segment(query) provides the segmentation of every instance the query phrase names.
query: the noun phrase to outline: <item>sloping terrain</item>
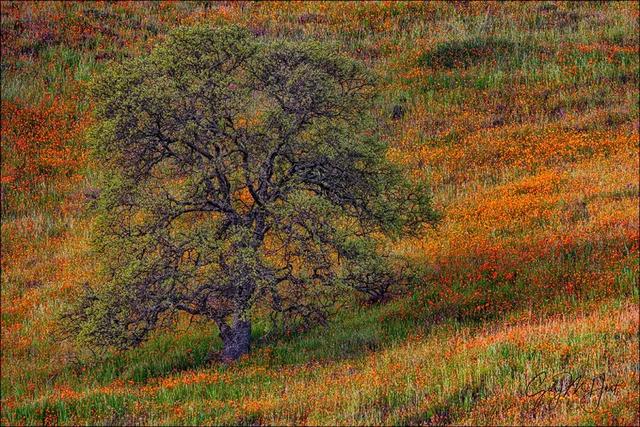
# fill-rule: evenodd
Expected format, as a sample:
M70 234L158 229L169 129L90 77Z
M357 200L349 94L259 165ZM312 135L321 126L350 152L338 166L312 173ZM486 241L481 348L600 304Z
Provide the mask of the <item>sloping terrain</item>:
M190 2L46 3L2 2L2 89L1 424L523 424L639 424L640 389L638 252L639 214L639 6L634 2L590 3L222 3ZM375 307L357 304L339 311L328 326L290 337L266 336L269 324L257 318L254 333L259 342L250 357L230 367L204 361L217 333L212 325L185 321L178 331L160 332L138 349L95 357L57 334L56 314L83 284L94 279L98 254L91 253L92 200L100 167L90 161L84 135L91 122L91 102L86 93L87 82L110 61L144 53L175 26L202 23L239 23L262 37L312 38L330 42L349 55L367 62L381 77L381 112L389 117L386 135L392 147L389 156L415 176L428 176L442 221L426 235L398 242L396 250L411 258L420 276L412 289L396 288L391 301Z

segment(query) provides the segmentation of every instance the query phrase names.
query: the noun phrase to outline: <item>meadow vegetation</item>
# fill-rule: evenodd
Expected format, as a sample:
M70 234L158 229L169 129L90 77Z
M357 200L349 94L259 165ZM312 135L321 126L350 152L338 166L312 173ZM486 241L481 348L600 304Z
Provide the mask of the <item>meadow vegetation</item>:
M92 2L72 3L2 2L2 158L1 181L2 213L1 424L524 424L638 424L640 391L638 250L639 214L639 8L636 2L584 3L544 2L514 3L322 3ZM95 283L100 255L92 250L95 190L104 171L88 154L87 130L93 123L93 104L87 90L89 80L103 72L107 63L146 54L177 26L239 24L260 38L316 39L365 64L381 78L378 115L385 118L381 136L390 147L387 157L417 181L428 179L440 221L425 234L396 241L391 252L410 259L412 278L390 287L391 299L380 304L346 301L324 326L291 335L275 329L261 310L253 312L254 352L231 366L207 360L212 341L220 343L211 324L182 316L176 330L155 332L141 347L124 352L94 353L60 337L58 315L86 283ZM556 381L564 375L611 386L598 397Z

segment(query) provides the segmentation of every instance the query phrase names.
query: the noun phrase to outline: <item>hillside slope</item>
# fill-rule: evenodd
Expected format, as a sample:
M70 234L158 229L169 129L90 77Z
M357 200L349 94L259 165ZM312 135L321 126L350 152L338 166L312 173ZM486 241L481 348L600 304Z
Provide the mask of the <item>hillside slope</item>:
M639 214L639 7L635 2L597 3L220 3L188 2L48 3L2 2L2 89L1 424L465 424L639 424L640 388L638 250ZM91 103L86 94L87 81L109 61L144 53L174 27L202 22L242 24L263 37L314 38L335 44L340 50L369 64L381 77L381 112L388 116L389 156L415 176L429 176L442 221L424 237L398 242L396 250L409 256L421 273L415 289L395 289L393 301L374 307L356 305L337 314L328 326L293 337L265 337L249 358L231 367L204 362L215 333L213 325L185 322L178 331L160 332L140 348L124 353L108 353L99 359L56 335L56 313L83 283L94 280L97 255L91 252L91 202L100 165L91 164L84 133L91 124ZM256 339L267 333L268 325L257 318Z

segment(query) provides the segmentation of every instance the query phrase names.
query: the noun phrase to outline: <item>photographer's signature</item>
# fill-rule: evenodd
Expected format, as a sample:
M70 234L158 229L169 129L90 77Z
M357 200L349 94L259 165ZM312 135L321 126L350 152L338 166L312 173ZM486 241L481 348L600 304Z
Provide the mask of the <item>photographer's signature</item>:
M615 382L603 372L594 376L588 376L567 372L562 372L555 374L551 374L546 371L542 371L533 376L526 384L525 397L530 399L532 405L529 409L533 412L550 411L554 409L563 402L570 401L576 403L585 411L589 413L594 412L600 405L603 398L609 394L614 395L623 384Z

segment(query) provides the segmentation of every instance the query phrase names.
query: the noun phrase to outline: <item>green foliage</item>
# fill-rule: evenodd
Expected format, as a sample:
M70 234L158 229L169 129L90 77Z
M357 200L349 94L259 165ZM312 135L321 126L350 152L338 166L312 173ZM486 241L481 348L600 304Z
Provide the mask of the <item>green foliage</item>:
M379 252L384 240L420 230L421 225L436 218L430 207L430 193L424 183L414 184L386 159L387 144L377 136L377 125L370 112L375 101L375 78L364 66L314 42L264 41L237 27L179 29L148 55L110 67L93 84L97 124L91 133L96 159L107 169L97 204L96 248L102 256L104 284L89 288L69 316L71 329L87 342L124 348L142 342L153 328L169 325L180 310L216 321L226 348L242 347L228 358L235 358L248 349L250 309L257 304L271 311L282 323L307 325L325 321L327 311L346 284L380 299L396 278L391 265Z

